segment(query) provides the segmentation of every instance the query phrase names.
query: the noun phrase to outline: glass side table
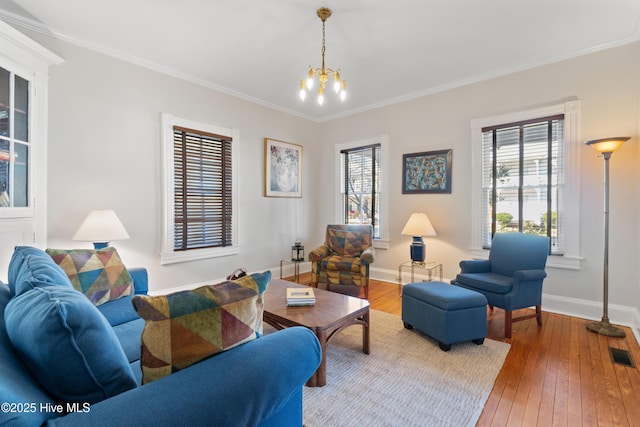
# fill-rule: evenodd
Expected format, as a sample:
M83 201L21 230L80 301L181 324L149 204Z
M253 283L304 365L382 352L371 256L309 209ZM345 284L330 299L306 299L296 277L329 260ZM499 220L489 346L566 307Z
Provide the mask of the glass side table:
M283 277L283 264L287 263L294 264L294 280L296 283L300 283L300 265L308 261L304 260L297 260L285 259L281 259L280 264L280 279L284 278Z
M440 263L432 261L433 262L419 262L407 261L400 264L398 268L398 288L400 295L402 292L403 268L410 268L411 279L410 283L413 283L415 280L415 269L419 269L427 271L427 281L433 281L434 272L438 273L440 282L443 280L443 265Z

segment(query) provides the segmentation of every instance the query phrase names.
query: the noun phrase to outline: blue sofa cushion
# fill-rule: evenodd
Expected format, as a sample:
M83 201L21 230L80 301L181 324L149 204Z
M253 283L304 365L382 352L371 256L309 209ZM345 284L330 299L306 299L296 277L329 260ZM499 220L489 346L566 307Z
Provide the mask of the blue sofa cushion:
M12 295L18 295L38 286L57 285L72 288L71 283L62 269L53 262L50 256L40 249L34 247L22 246L17 246L14 250L9 266L8 271L9 287Z
M137 318L139 319L113 326L113 330L129 362L132 363L140 359L141 345L141 337L145 322L142 318Z
M47 419L56 415L52 413L39 410L40 404L55 404L52 398L46 393L35 379L28 371L13 347L6 332L4 316L6 304L11 300L11 292L6 284L0 282L0 402L17 403L29 403L33 402L38 410L31 411L0 411L0 426L26 427L43 425Z
M106 320L83 294L73 289L57 286L45 286L29 290L11 299L5 308L5 320L8 335L14 347L29 370L52 396L62 402L83 402L94 403L136 387L136 381L127 359L112 328Z
M97 306L98 309L108 321L110 325L114 327L128 322L141 319L140 317L133 307L132 302L133 295L129 295L110 302L108 304L104 304Z
M513 277L506 276L493 273L464 273L457 275L456 280L460 284L478 289L480 292L485 291L500 294L505 294L511 291L513 284Z

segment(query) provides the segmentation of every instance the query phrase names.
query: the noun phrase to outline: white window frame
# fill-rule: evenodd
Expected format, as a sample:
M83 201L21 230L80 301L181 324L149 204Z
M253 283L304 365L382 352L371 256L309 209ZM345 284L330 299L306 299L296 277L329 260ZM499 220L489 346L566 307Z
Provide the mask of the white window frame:
M42 46L4 22L0 21L0 66L29 81L29 124L28 131L29 161L28 159L29 198L27 207L12 207L0 208L0 236L3 240L21 244L33 244L40 247L46 246L47 238L47 146L48 124L48 94L49 66L64 63L62 58ZM23 236L16 241L9 236Z
M549 256L546 266L579 270L581 265L580 224L579 196L580 192L580 115L581 105L579 100L569 102L486 118L471 120L471 151L472 155L471 196L472 202L471 223L471 253L474 258L487 259L490 251L482 248L482 219L481 210L482 202L481 198L482 190L482 128L550 116L558 114L564 114L564 177L557 177L564 182L559 199L559 219L564 235L564 255Z
M239 253L238 236L238 176L239 130L232 128L227 128L172 116L164 112L161 116L162 160L162 197L163 209L162 234L161 265L199 260L233 255ZM223 247L192 249L183 251L174 251L174 162L173 158L174 146L173 126L178 126L224 136L232 137L232 245Z
M344 184L341 179L341 151L344 150L373 145L380 144L380 158L379 160L381 176L380 185L380 200L379 225L380 238L372 240L374 248L383 249L389 249L389 211L388 207L389 193L388 188L389 174L388 135L381 135L374 137L335 145L334 157L335 195L334 204L335 222L339 224L343 224L342 209L344 202L341 197L342 191Z

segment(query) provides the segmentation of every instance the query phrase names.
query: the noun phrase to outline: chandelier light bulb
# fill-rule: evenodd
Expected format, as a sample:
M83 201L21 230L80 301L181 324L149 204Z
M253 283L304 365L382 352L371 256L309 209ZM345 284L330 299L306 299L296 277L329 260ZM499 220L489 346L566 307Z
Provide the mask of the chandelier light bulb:
M308 74L306 82L307 87L310 91L313 87L314 83L314 70L311 68L310 67Z
M323 87L320 87L318 93L318 103L319 105L323 105L324 101L324 91Z
M334 85L333 85L335 93L339 93L341 88L340 74L339 70L335 72L334 77Z
M304 80L301 80L300 83L300 88L299 95L302 101L304 101L306 97L305 83Z
M342 80L341 83L341 88L339 96L340 96L341 101L344 101L346 97L346 81Z

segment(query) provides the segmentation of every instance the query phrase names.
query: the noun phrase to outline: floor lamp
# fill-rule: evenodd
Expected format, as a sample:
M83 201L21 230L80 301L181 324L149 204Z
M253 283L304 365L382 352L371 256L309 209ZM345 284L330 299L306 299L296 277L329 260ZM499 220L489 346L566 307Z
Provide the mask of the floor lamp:
M615 337L624 337L625 333L622 329L610 324L608 316L608 263L609 229L609 161L613 152L620 148L624 142L630 139L630 137L615 137L588 141L584 144L591 146L597 151L601 153L604 159L604 264L603 287L603 316L601 321L587 324L587 329L603 335Z

